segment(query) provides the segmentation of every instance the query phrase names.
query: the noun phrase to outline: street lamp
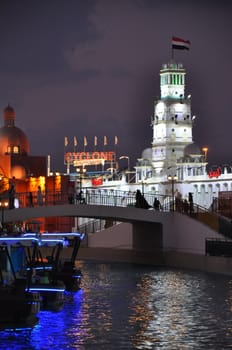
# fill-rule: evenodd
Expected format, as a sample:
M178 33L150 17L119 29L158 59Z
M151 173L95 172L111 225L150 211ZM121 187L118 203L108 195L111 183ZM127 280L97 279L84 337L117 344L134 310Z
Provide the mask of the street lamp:
M127 159L127 163L128 175L128 184L130 181L130 160L129 156L126 156L124 155L119 157L120 161L122 159Z
M80 183L80 193L82 190L82 186L83 174L87 173L86 172L86 169L84 168L77 168L76 170L79 175Z
M174 185L175 181L179 178L175 175L174 176L172 175L168 175L168 180L171 181L172 187L172 211L174 211L174 204L175 200L174 193Z
M202 150L204 152L204 156L205 162L207 160L208 148L209 147L203 147Z

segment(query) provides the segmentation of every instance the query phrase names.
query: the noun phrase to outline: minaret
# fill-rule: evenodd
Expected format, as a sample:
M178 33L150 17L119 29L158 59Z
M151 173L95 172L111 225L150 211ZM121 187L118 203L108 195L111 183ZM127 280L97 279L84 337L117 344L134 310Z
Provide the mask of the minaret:
M193 118L191 115L191 104L190 97L185 98L185 70L182 64L178 63L172 62L163 65L160 71L160 84L161 96L159 100L155 101L154 106L154 115L152 119L153 134L152 147L152 157L153 175L166 177L167 172L171 173L169 169L173 168L173 173L176 172L176 163L179 158L183 157L185 146L192 143L192 130Z

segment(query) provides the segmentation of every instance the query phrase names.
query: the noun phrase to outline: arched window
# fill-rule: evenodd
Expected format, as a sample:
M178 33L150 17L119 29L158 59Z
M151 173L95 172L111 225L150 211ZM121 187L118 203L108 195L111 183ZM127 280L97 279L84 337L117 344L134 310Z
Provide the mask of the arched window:
M18 154L19 152L19 146L13 146L13 152L14 154Z

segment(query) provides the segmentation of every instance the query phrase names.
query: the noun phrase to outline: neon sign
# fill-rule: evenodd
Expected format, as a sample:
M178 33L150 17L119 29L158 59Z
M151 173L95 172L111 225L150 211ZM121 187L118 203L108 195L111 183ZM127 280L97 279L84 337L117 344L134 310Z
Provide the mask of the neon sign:
M94 161L103 160L106 162L114 162L116 158L115 153L116 152L100 152L94 151L96 152L66 152L64 156L65 164L72 164L75 162L90 161Z
M221 170L219 166L217 169L213 171L209 171L208 173L208 177L211 178L215 177L218 178L221 174Z

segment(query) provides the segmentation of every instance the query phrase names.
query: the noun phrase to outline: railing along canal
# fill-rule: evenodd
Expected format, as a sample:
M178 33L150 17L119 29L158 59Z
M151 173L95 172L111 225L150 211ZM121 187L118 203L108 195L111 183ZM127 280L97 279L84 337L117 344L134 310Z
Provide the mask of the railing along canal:
M113 206L122 207L135 206L136 200L136 191L122 191L118 190L98 189L85 189L83 193L83 202L89 205L98 205ZM67 203L74 204L79 204L80 202L77 196L73 196L71 200L69 195L65 192L56 192L48 191L45 193L43 193L43 205L58 205ZM150 193L144 193L144 197L151 208L153 207L155 198L159 199L160 205L160 209L164 211L170 211L172 207L172 198L169 196L161 195ZM38 206L37 196L36 192L32 193L32 202L28 192L23 193L16 193L16 197L18 201L20 208L34 206Z
M124 191L108 189L84 189L83 197L84 201L80 201L77 196L74 196L70 202L70 195L65 192L49 192L43 193L43 198L42 205L46 206L49 205L60 205L70 203L68 204L80 205L81 203L91 205L97 205L121 207L135 207L136 199L136 191ZM193 204L191 211L189 203L186 207L186 200L180 202L176 200L173 204L173 197L165 195L160 195L152 193L144 193L144 197L151 208L153 208L155 198L159 200L160 205L159 210L165 212L169 212L176 211L183 214L188 215L198 221L200 221L219 232L222 231L217 228L220 219L220 226L224 225L223 234L231 237L230 224L228 229L228 219L221 216L216 212L207 210L206 208ZM20 193L16 193L16 198L20 208L31 207L38 207L37 196L37 192L32 193L32 199L28 192ZM0 196L0 200L6 200L9 198ZM3 214L4 208L2 208L2 216Z

